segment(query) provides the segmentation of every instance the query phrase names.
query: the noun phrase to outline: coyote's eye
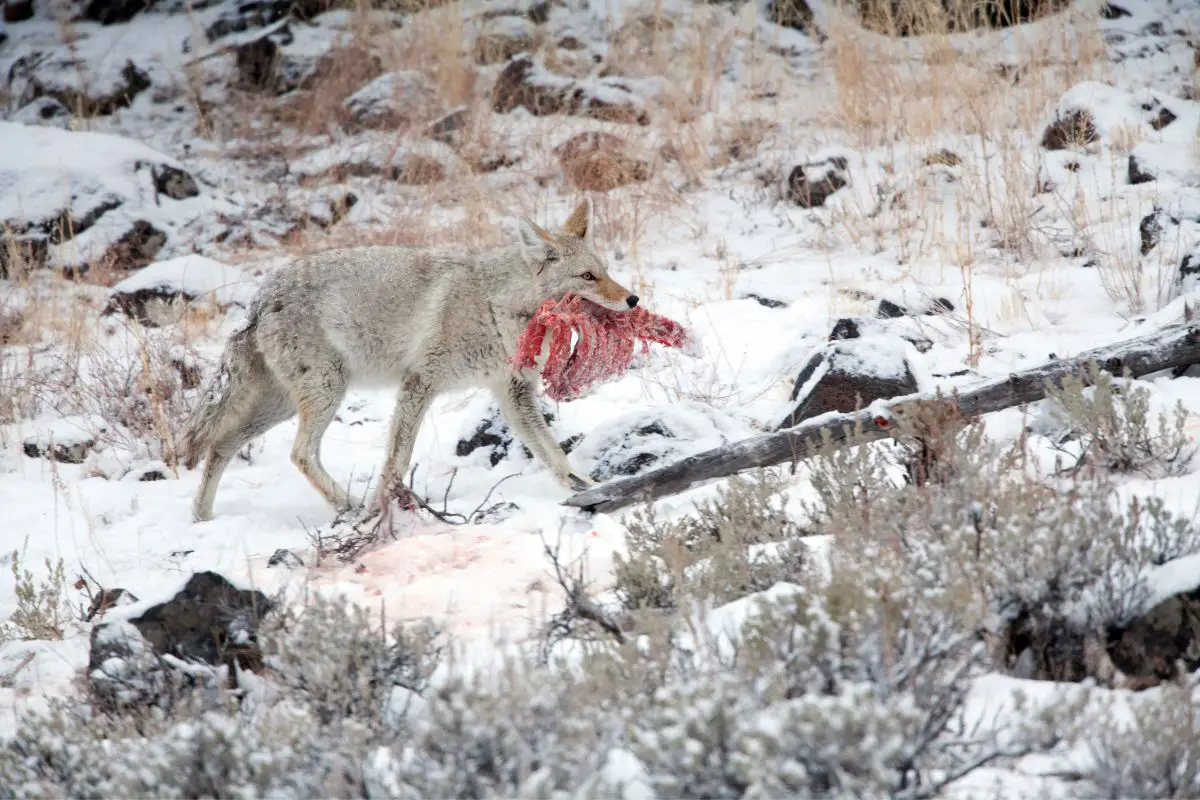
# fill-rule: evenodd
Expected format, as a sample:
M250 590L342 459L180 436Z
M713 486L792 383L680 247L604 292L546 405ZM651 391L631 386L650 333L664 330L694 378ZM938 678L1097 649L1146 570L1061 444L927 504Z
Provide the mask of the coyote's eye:
M592 272L589 271L584 273L579 277L587 281L594 281L595 277Z

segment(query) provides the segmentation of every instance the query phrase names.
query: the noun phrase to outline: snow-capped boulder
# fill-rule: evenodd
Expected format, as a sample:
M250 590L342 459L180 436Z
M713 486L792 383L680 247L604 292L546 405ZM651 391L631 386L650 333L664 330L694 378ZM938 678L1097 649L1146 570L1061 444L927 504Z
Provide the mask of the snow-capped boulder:
M534 23L527 18L506 15L491 18L484 22L472 45L472 57L477 64L484 65L506 62L517 55L534 50L535 46L536 29Z
M23 106L10 115L7 121L29 125L38 125L68 130L73 116L71 111L59 101L51 97L43 96Z
M22 447L24 454L31 458L46 458L60 463L79 464L84 462L96 443L95 433L106 431L107 425L97 417L72 415L48 420L43 424L38 424L35 432L23 440Z
M194 573L175 596L161 603L115 604L92 630L87 672L89 691L105 710L114 711L156 705L168 707L181 691L198 686L215 689L220 677L211 667L226 667L231 678L235 668L257 670L263 660L256 640L260 619L274 607L264 593L258 590L240 589L216 572Z
M292 164L291 172L302 178L322 178L339 181L352 177L366 177L381 176L404 184L423 185L446 179L463 169L461 160L451 147L435 141L418 141L411 146L397 147L392 138L369 135L343 141L310 153Z
M0 122L0 225L20 248L25 248L57 267L84 269L102 260L121 270L146 265L170 239L173 231L209 210L211 203L201 193L199 184L179 162L145 145L114 135Z
M498 113L509 113L519 107L536 116L560 114L587 117L611 122L649 125L649 116L640 98L628 81L612 78L600 78L578 81L551 73L539 60L529 56L521 56L509 62L497 79L492 91L492 109Z
M121 281L110 289L105 314L122 312L146 325L157 326L172 324L181 316L184 304L207 301L222 311L232 306L247 308L255 290L255 281L242 270L199 255L192 254L154 263L138 271Z
M834 341L820 348L797 376L789 403L790 408L776 429L792 427L807 419L829 412L847 413L863 408L876 400L887 399L917 392L919 387L910 359L916 349L902 339L882 336L864 336L859 338Z
M478 462L486 461L488 467L495 467L502 461L514 457L513 446L518 447L526 460L532 459L532 454L525 445L514 437L494 400L488 399L480 403L479 413L468 416L468 421L456 443L455 454L461 458L469 458ZM551 403L539 396L538 403L547 424L554 427L557 421ZM560 443L568 451L575 442L568 440Z
M846 157L838 155L795 166L788 175L785 186L785 193L788 199L805 209L823 206L830 195L849 184L848 163Z
M361 127L383 130L393 129L421 117L437 104L436 91L424 75L414 70L400 70L382 75L369 82L346 99L344 104L354 122Z
M74 112L86 117L105 116L129 106L138 95L153 85L148 72L130 60L113 57L111 53L93 53L86 37L73 49L64 48L48 52L31 52L16 59L8 69L8 92L18 108L43 97L52 98Z
M703 404L684 401L671 406L626 414L606 422L603 428L585 436L574 451L573 457L580 468L587 470L593 480L604 481L614 477L634 475L755 434L749 426L718 410Z
M1194 116L1193 104L1150 90L1129 93L1106 84L1089 81L1075 85L1063 95L1044 128L1041 143L1045 150L1082 149L1101 141L1111 141L1114 136L1133 137L1138 141L1149 138L1151 134L1172 127L1182 115Z

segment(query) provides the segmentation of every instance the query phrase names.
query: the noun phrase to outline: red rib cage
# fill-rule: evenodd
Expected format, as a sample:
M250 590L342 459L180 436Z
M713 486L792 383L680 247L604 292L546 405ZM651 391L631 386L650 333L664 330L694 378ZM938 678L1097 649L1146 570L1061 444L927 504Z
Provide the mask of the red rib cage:
M639 307L625 312L611 311L578 296L569 295L560 301L548 300L540 306L518 340L517 351L512 361L514 368L527 369L535 366L546 337L551 336L548 357L542 369L544 391L550 399L557 401L577 398L598 383L622 375L631 365L635 343L640 343L644 352L652 342L672 347L682 347L687 339L687 331L677 322ZM578 333L579 340L573 352L571 346L572 332Z

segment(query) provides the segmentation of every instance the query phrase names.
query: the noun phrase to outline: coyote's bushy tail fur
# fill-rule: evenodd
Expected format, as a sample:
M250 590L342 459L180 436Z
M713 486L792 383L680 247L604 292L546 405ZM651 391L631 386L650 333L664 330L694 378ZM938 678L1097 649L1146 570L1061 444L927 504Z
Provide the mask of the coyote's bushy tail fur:
M180 443L180 453L184 467L191 470L204 456L209 447L221 432L222 426L231 417L230 401L240 387L237 382L245 380L247 367L261 357L253 340L258 321L258 304L251 304L245 323L231 334L223 351L219 370L207 388L201 402L192 412L184 428Z

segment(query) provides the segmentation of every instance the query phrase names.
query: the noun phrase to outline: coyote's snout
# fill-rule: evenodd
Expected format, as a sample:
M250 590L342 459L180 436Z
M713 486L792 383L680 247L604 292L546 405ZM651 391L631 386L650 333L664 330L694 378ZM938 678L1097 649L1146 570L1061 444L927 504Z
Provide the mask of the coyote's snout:
M203 459L206 465L192 510L196 520L210 520L217 486L230 459L242 445L295 415L300 419L291 459L316 489L337 509L350 508L353 499L327 473L320 461L320 442L350 386L388 384L400 389L387 440L385 465L372 504L381 504L408 470L417 429L434 398L443 391L475 386L491 388L510 427L564 485L578 490L591 482L574 472L534 401L537 374L515 372L509 364L521 331L541 302L574 293L615 311L635 308L638 298L610 277L605 262L592 246L592 204L586 200L577 207L559 232L552 233L523 218L514 244L491 251L441 247L361 247L330 250L302 258L270 275L258 291L244 326L230 337L223 354L220 379L211 401L194 412L183 435L184 464L190 468Z

